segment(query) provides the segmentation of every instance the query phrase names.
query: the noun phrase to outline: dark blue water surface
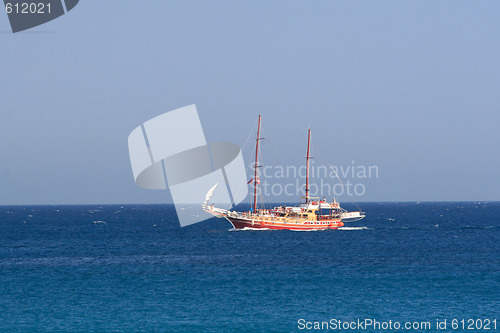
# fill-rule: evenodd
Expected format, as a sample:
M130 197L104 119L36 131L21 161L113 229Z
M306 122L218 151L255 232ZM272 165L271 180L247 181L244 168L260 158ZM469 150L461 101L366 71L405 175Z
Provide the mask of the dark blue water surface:
M371 318L380 321L430 321L433 330L414 330L434 332L436 319L448 319L447 329L439 332L459 332L464 330L451 330L451 319L497 319L497 331L491 326L490 332L499 331L500 283L499 258L500 203L456 203L366 203L361 206L367 213L367 219L349 225L347 230L308 232L280 231L228 231L232 227L225 220L213 219L184 228L179 227L173 207L168 205L52 206L0 206L0 332L74 331L81 332L230 332L234 331L287 332L299 331L298 319L310 322L337 319L343 321ZM368 328L364 330L335 330L345 332L380 332L384 330Z

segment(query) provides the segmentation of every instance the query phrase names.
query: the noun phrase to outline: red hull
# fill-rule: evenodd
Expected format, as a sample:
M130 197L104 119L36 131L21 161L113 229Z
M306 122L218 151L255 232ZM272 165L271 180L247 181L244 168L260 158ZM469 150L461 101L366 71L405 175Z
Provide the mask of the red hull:
M311 221L312 224L298 224L293 223L273 222L267 221L249 220L236 218L226 217L230 221L234 228L239 229L247 228L262 229L287 230L314 230L337 229L343 226L343 224L340 220L322 221L325 224L313 224L316 222Z

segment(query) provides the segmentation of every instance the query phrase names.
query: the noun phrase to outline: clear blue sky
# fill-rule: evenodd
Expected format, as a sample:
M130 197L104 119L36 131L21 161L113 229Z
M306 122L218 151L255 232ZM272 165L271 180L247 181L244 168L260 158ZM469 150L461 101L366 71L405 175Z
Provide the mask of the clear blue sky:
M11 34L6 13L0 13L1 68L0 75L0 204L161 203L170 200L167 192L142 190L134 184L127 149L127 135L140 123L164 112L193 103L197 105L208 141L228 141L243 144L258 114L263 114L267 135L275 148L264 155L266 165L304 163L306 127L312 127L315 154L328 163L339 165L377 165L380 177L366 181L366 194L356 201L490 200L500 200L500 19L500 1L152 1L84 0L69 13L49 23L23 33Z

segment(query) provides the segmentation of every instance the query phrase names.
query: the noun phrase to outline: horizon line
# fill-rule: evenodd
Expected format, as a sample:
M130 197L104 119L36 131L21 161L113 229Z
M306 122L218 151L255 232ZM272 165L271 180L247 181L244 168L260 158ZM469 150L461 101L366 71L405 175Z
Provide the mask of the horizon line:
M410 201L406 200L404 201L343 201L342 204L361 204L368 203L366 204L375 203L500 203L500 200L430 200ZM87 203L79 204L58 203L54 204L0 204L0 207L18 206L22 207L23 206L93 206L97 205L104 206L115 206L122 205L120 206L143 205L166 205L175 206L175 203ZM291 202L281 201L279 202L275 202L267 203L268 205L281 204L288 204ZM196 203L177 203L177 205L196 205ZM246 204L251 205L251 203L241 203L235 206Z

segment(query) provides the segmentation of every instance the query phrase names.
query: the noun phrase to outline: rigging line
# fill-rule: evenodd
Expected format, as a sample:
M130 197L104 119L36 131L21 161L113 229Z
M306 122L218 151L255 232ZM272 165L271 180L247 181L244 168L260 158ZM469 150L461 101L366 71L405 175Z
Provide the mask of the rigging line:
M344 188L345 186L335 170L331 164L329 162L329 165L331 169L335 174L335 175L338 179Z
M274 140L268 139L270 140L266 140L266 146L271 148L272 152L272 156L277 156L280 161L285 161L284 157L281 151L278 149L277 148L273 141ZM262 202L270 206L268 207L270 208L272 207L271 203L273 203L270 201L268 202L264 199ZM265 130L265 126L262 124L261 126L265 136L267 137L267 131ZM260 154L261 158L261 162L262 160L262 154ZM280 203L281 201L277 202L273 202L276 203Z
M268 140L269 145L271 148L273 152L273 156L277 156L280 161L285 161L285 159L283 155L282 150L278 149L272 139Z
M270 116L265 116L269 118L275 122L280 123L285 125L294 127L301 130L307 130L311 127L305 127L299 126L295 124L288 122L280 120L277 118Z
M345 187L342 181L335 170L331 164L329 164L330 167L335 174L336 176L339 180L343 187ZM358 204L356 203L358 202L352 201L352 203L354 203L360 212L361 211L362 211Z
M240 150L241 150L242 154L244 149L244 148L248 142L249 139L257 123L257 121L255 121L243 145ZM237 190L235 196L237 196L241 190L242 186L242 184L241 183ZM248 164L246 170L245 175L248 175L248 169L250 168L250 164L249 166Z
M261 181L262 176L261 172L258 172L258 176L260 184L259 198L259 202L261 207L261 209L269 209L269 205L266 199L264 191L262 190L263 186L262 187L263 183ZM258 150L259 158L259 166L264 166L262 151L262 147L263 147L265 141L261 141L259 145L259 152ZM261 122L261 131L262 137L261 135L260 140L264 140L267 136L267 132L265 126L263 122Z
M250 166L251 168L251 163L248 163L246 167L245 173L248 177ZM250 157L250 160L252 160L255 155L253 151ZM251 200L250 196L248 196L249 200ZM251 204L251 201L248 202ZM248 187L248 183L246 186ZM256 185L254 184L253 184L254 186Z
M253 125L244 143L241 148L241 152L243 153L244 149L246 146L253 132L258 121L259 120L255 120ZM247 164L245 172L245 175L248 175L248 172L250 168L250 164ZM243 184L242 185L241 183L236 192L236 195L239 194L242 188ZM254 155L252 151L252 153L251 160ZM245 185L246 187L246 184Z
M243 151L244 148L248 142L248 141L252 134L256 125L258 120L256 120L253 125L246 140L245 141L241 149Z
M261 189L259 194L259 200L258 205L262 207L261 209L268 209L268 204L265 199L265 197L262 190L262 186L260 187ZM257 153L259 156L259 161L258 165L261 166L263 165L262 160L262 143L264 142L260 142ZM266 132L263 123L261 123L261 128L262 136L258 139L260 140L265 139L266 135ZM256 125L258 121L256 121L245 143L246 146L246 144L254 130ZM250 161L254 159L255 155L255 151L252 150ZM248 172L251 166L251 163L248 163L246 170L246 174L248 175ZM254 179L253 180L253 186L256 186L255 182L258 180ZM260 180L260 174L259 172L259 177L256 177Z

